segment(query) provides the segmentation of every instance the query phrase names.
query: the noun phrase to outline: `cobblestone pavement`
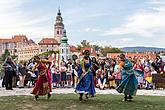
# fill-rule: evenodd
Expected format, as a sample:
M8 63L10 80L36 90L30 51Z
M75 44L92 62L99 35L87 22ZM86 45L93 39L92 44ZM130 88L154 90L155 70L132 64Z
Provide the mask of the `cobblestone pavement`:
M0 96L4 96L17 95L31 95L30 93L32 90L32 88L20 88L22 89L16 88L12 88L15 90L5 90L5 88L2 88L1 85L1 80L0 82ZM158 96L165 96L165 89L161 90L139 90L137 91L137 95L143 95ZM58 89L54 89L52 90L52 94L64 94L75 93L73 88L56 88ZM119 93L114 89L112 89L100 90L96 88L96 93L99 94L112 94L119 95Z

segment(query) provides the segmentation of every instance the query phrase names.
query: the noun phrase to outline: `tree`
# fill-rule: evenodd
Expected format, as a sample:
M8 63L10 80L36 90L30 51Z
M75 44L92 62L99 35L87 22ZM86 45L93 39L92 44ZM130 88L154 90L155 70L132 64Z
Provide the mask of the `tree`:
M97 45L92 45L92 46L97 52L100 48L102 48Z
M106 54L109 53L123 53L123 51L118 48L105 47L102 47L101 50L104 56L108 55Z
M10 51L9 53L8 49L5 49L5 51L1 56L0 60L2 61L6 61L5 60L9 55L10 57Z
M86 41L88 40L83 40L81 43L81 44L83 48L87 47L91 47L90 43L88 42Z
M82 50L82 46L81 45L77 45L77 50L80 52Z
M78 57L78 56L74 54L73 53L72 58L74 61L79 58Z

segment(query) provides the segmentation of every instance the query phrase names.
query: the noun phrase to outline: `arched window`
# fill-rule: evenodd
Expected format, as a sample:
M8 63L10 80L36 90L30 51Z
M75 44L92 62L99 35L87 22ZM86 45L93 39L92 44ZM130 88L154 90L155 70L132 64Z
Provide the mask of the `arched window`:
M60 34L62 34L62 30L60 30Z
M59 34L59 30L57 30L57 34Z

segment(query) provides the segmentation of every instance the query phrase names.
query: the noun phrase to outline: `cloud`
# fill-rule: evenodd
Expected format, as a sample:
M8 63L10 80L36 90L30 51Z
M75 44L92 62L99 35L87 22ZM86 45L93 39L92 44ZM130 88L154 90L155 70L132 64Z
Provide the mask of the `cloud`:
M106 46L110 46L111 48L111 42L107 41L108 40L105 40L101 41L97 41L89 42L93 45Z
M87 32L99 32L101 30L98 28L93 28L87 27L89 28L85 28L84 31Z
M161 6L159 5L157 6L156 6L148 8L142 10L138 10L136 13L131 16L128 17L125 23L124 23L118 27L115 27L107 31L102 34L103 36L118 35L123 35L132 34L139 35L145 37L151 37L156 36L156 33L160 33L160 32L165 34L164 30L165 28L165 21L164 23L165 15L165 5Z
M0 33L1 33L0 37L10 37L14 35L21 34L28 35L26 36L32 37L35 39L45 35L51 35L50 30L54 31L48 25L44 26L38 26L41 25L48 20L48 17L44 16L44 17L37 16L35 11L29 15L29 13L24 11L22 6L23 6L26 4L31 3L31 0L1 0L0 3ZM53 37L53 32L52 35Z

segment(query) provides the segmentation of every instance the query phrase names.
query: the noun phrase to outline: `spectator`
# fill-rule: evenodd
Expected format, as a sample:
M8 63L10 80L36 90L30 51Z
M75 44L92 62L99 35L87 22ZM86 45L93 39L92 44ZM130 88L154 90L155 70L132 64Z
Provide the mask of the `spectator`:
M8 56L5 61L3 67L5 70L5 84L6 90L13 90L12 80L14 75L16 74L16 66L14 62L15 61L13 61L11 56Z

